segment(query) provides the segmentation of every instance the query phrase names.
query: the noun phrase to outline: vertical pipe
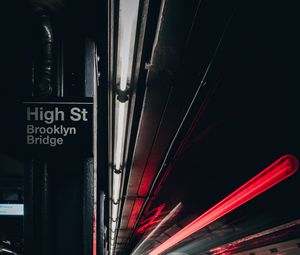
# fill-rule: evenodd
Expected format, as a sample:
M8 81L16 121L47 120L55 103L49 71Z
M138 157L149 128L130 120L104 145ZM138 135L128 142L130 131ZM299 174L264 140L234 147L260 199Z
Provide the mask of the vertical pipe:
M42 254L48 255L49 254L50 255L49 248L50 250L49 231L50 231L49 226L49 179L48 166L46 162L42 162L41 169L41 216L42 214L41 223L42 229L41 233L42 239Z
M35 24L36 32L35 30L37 43L35 46L36 50L35 63L36 63L35 68L35 90L34 92L35 96L39 96L46 97L51 96L53 92L54 76L54 68L55 70L54 62L55 64L54 53L55 43L51 17L50 13L46 8L39 6L35 6L34 11Z
M50 247L49 210L49 179L48 166L45 160L35 158L28 160L25 164L24 200L25 208L24 225L25 251L24 249L25 255L51 255L49 247ZM34 47L36 51L34 58L32 82L34 82L34 86L30 94L34 97L38 96L45 97L52 96L53 91L54 63L54 36L52 27L50 14L48 10L40 6L34 6L34 11L33 11L36 40Z
M89 158L85 161L84 172L83 197L83 229L84 227L83 234L83 239L84 255L92 255L93 253L93 221L94 205L93 186L94 188L93 171L94 167L93 162L93 158Z
M88 171L84 171L84 177L85 181L84 188L86 190L84 193L84 203L85 207L84 211L85 215L84 220L84 226L85 230L84 237L84 255L96 255L97 237L97 206L96 208L97 202L97 92L97 68L96 63L97 59L96 46L94 42L90 40L86 40L85 45L85 78L84 97L93 97L93 157L87 160L89 167Z
M57 97L63 97L64 95L64 43L61 39L60 41L56 43L58 44L57 51L58 51L57 58L58 58L57 61Z
M98 219L99 225L98 229L99 233L98 245L99 249L99 255L104 255L105 253L105 234L104 215L105 199L105 195L103 191L101 190L99 193L99 199L98 203L99 203L98 209L98 213L99 221Z
M33 197L34 191L34 177L33 164L32 160L30 161L25 162L24 183L24 202L25 200L24 207L24 238L25 242L24 243L24 247L25 255L32 255L33 248L34 244L34 233L33 229L34 223L34 195Z

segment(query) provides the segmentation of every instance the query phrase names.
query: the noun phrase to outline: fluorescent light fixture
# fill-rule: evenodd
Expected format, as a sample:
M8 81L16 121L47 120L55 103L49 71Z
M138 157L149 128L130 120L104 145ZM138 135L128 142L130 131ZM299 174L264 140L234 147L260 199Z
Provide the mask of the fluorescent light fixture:
M120 1L119 18L119 46L118 44L119 50L119 54L118 63L120 79L120 90L125 91L127 87L127 83L130 82L131 73L132 65L134 44L136 35L136 27L139 5L139 0L127 0L125 1Z
M118 67L117 72L119 77L120 89L122 91L126 91L127 87L127 83L130 82L131 72L132 67L133 53L136 31L136 25L138 13L139 5L139 0L128 0L124 1L120 1L119 18L119 31L118 35L119 39L118 50L119 57L118 58ZM118 171L121 167L122 153L122 148L124 145L123 139L124 131L126 124L125 115L126 117L125 103L119 102L117 100L119 108L118 110L117 133L116 139L115 162L115 167Z
M112 220L115 221L117 220L118 214L118 209L119 205L117 204L112 203Z
M116 230L117 222L116 221L112 221L111 224L111 228L112 232L115 232Z
M115 240L111 240L111 250L114 250L114 246Z
M22 204L0 204L0 215L13 216L23 216L24 214L24 205Z
M111 232L111 239L115 239L116 234L114 233L116 232Z
M117 125L116 140L115 159L115 166L116 170L120 170L121 168L122 153L124 144L123 139L124 141L125 123L125 103L118 102L118 116Z
M125 139L127 122L128 102L128 88L130 87L133 64L133 58L136 34L137 21L139 6L139 0L125 0L123 1L119 1L119 9L118 40L116 80L115 86L119 93L117 93L115 102L115 116L114 139L114 157L113 155L114 170L112 178L112 196L111 217L114 221L111 221L111 229L114 233L114 237L117 226L118 210L120 197L122 184L122 178L123 174L122 169L124 162L124 148L126 140ZM111 253L113 253L115 237L114 239L110 241Z
M112 193L113 191L112 198L112 199L114 203L118 203L120 198L121 181L122 175L120 174L113 173L113 186Z
M264 170L243 185L221 201L210 209L201 215L189 224L152 251L148 255L157 255L163 252L177 244L184 239L225 215L267 190L294 174L298 168L298 161L293 155L285 155L276 161Z

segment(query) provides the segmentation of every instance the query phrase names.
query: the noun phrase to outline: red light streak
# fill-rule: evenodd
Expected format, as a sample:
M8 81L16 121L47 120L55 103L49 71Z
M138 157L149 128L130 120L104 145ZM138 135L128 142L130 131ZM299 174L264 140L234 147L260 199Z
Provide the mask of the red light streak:
M131 254L133 255L140 254L140 250L144 248L143 247L146 243L146 246L149 239L150 241L152 237L156 235L161 227L168 222L174 218L182 208L182 204L181 202L171 210L154 228L147 236L143 241L139 243L137 247L135 248Z
M162 217L166 214L167 214L171 211L163 211L165 207L165 204L163 204L155 208L146 214L146 216L147 218L140 223L141 227L135 232L138 234L140 234L152 228L158 223L162 221Z
M298 161L293 155L285 155L276 161L261 172L214 206L190 223L152 251L148 255L157 255L172 247L184 239L218 219L232 211L262 193L294 174L298 168Z
M96 228L97 230L96 219L96 215L94 211L93 224L93 255L96 255L97 253L97 233Z

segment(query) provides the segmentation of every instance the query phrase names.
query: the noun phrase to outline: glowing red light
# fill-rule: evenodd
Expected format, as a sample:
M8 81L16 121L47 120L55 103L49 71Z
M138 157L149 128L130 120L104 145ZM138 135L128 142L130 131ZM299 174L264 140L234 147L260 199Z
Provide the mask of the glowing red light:
M285 155L276 161L257 175L251 179L217 204L194 220L194 221L189 224L152 251L148 255L157 255L163 252L199 230L232 211L238 207L279 183L295 173L298 168L298 161L293 155Z
M96 255L97 253L97 237L96 226L97 228L96 223L96 219L94 215L93 223L93 255ZM95 215L97 214L93 214Z
M97 207L95 203L94 205L93 220L93 255L97 255Z
M148 166L145 170L143 177L141 181L140 186L138 192L138 196L147 196L153 181L155 174L156 168L155 168L152 166Z
M158 223L162 221L162 217L170 212L169 210L167 211L163 211L165 207L165 204L163 204L155 208L146 214L146 219L144 220L140 223L141 227L135 232L138 234L140 234L151 229L152 228Z
M135 203L134 203L130 218L128 224L128 228L130 228L130 229L134 227L135 223L140 211L143 204L144 200L143 198L136 198Z

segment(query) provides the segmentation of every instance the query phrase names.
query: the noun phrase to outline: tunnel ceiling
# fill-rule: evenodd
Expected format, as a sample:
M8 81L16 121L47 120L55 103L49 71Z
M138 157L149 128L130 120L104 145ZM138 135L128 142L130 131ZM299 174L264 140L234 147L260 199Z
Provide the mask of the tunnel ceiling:
M117 245L120 252L128 252L144 239L164 215L181 202L183 207L176 221L177 229L185 225L270 164L283 155L289 153L299 156L299 122L295 120L299 107L297 100L299 78L295 69L299 51L293 39L296 15L288 6L283 7L277 2L255 3L208 1L165 1L161 15L158 19L156 38L144 83L139 85L145 88L144 102L132 158L131 170L128 180ZM282 184L220 220L234 229L228 239L243 236L248 231L255 231L298 218L300 207L295 204L299 175ZM164 208L152 226L150 219L159 209ZM171 235L167 234L163 237L154 238L152 245L160 243ZM252 222L253 229L245 228L246 222ZM150 192L153 181L159 172L157 181ZM282 14L285 19L277 19ZM185 115L191 105L189 113Z

